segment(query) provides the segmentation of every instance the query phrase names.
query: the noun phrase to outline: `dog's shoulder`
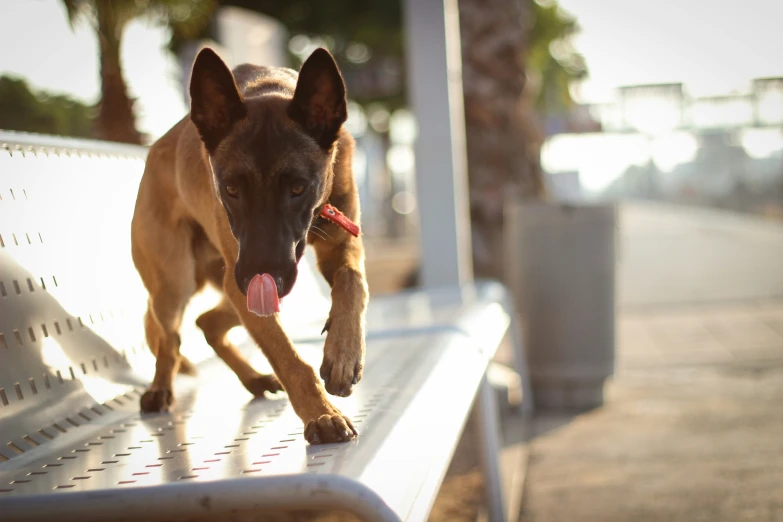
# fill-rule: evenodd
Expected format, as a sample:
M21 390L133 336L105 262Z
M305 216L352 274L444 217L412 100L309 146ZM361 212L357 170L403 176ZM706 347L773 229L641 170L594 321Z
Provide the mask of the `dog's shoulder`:
M183 131L187 125L189 117L185 116L149 146L147 162L153 162L171 160L182 136Z
M234 68L232 72L238 87L243 96L247 97L251 97L273 92L293 96L298 76L297 72L291 69L280 67L259 66L250 64L243 64Z

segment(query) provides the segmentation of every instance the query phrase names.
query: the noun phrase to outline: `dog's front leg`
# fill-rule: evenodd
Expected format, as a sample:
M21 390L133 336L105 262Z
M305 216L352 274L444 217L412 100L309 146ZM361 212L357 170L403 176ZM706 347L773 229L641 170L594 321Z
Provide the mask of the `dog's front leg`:
M233 275L233 266L225 270L224 283L224 293L231 301L247 331L261 348L286 392L295 411L305 425L304 435L307 441L313 444L349 441L355 438L358 433L349 419L330 403L313 368L300 358L292 343L283 330L277 314L266 317L260 317L248 311L245 297L236 286Z
M349 396L354 385L361 379L365 356L365 315L368 299L368 291L365 275L363 246L361 240L344 233L335 231L334 237L343 237L343 242L326 241L319 238L312 242L317 256L319 269L331 287L332 306L327 323L324 328L327 333L324 349L324 358L319 372L330 395Z

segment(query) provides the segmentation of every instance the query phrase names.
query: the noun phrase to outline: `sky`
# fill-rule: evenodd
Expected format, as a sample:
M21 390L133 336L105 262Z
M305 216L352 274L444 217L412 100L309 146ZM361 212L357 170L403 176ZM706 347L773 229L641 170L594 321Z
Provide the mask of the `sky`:
M605 102L611 99L615 87L640 83L683 82L690 93L697 96L747 91L753 77L783 76L783 30L779 27L783 16L783 0L746 0L742 2L718 0L560 0L560 5L576 17L582 29L574 41L575 48L585 56L591 77L575 91L580 102ZM60 0L3 0L3 15L0 20L0 74L9 73L27 78L33 86L61 93L68 93L83 101L96 102L99 92L96 36L86 27L71 30ZM162 51L168 37L163 29L135 21L127 30L122 55L131 94L139 98L139 128L156 138L186 113L174 58Z
M783 76L783 60L780 53L783 48L783 0L654 0L559 0L561 7L575 16L582 30L573 40L575 48L585 56L591 76L578 93L581 102L609 102L614 88L624 85L654 83L683 82L690 95L699 96L747 92L751 80L756 77Z

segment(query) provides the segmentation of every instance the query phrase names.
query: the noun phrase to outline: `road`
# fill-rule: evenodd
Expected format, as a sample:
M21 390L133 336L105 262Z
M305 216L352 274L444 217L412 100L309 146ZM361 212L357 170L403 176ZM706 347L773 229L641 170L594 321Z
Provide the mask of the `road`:
M724 301L743 301L783 297L783 225L756 218L718 211L659 204L629 204L621 207L619 214L620 228L620 253L618 263L618 303L623 310L655 306L714 303Z

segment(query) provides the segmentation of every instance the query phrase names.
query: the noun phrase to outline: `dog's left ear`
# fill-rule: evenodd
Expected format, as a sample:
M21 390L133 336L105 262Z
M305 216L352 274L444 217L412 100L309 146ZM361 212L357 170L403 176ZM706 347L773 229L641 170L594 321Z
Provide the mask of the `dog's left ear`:
M295 93L288 110L289 116L302 125L307 133L311 136L325 149L329 149L335 142L340 128L347 118L346 93L344 82L336 63L330 53L322 48L318 48L307 59L300 70Z

